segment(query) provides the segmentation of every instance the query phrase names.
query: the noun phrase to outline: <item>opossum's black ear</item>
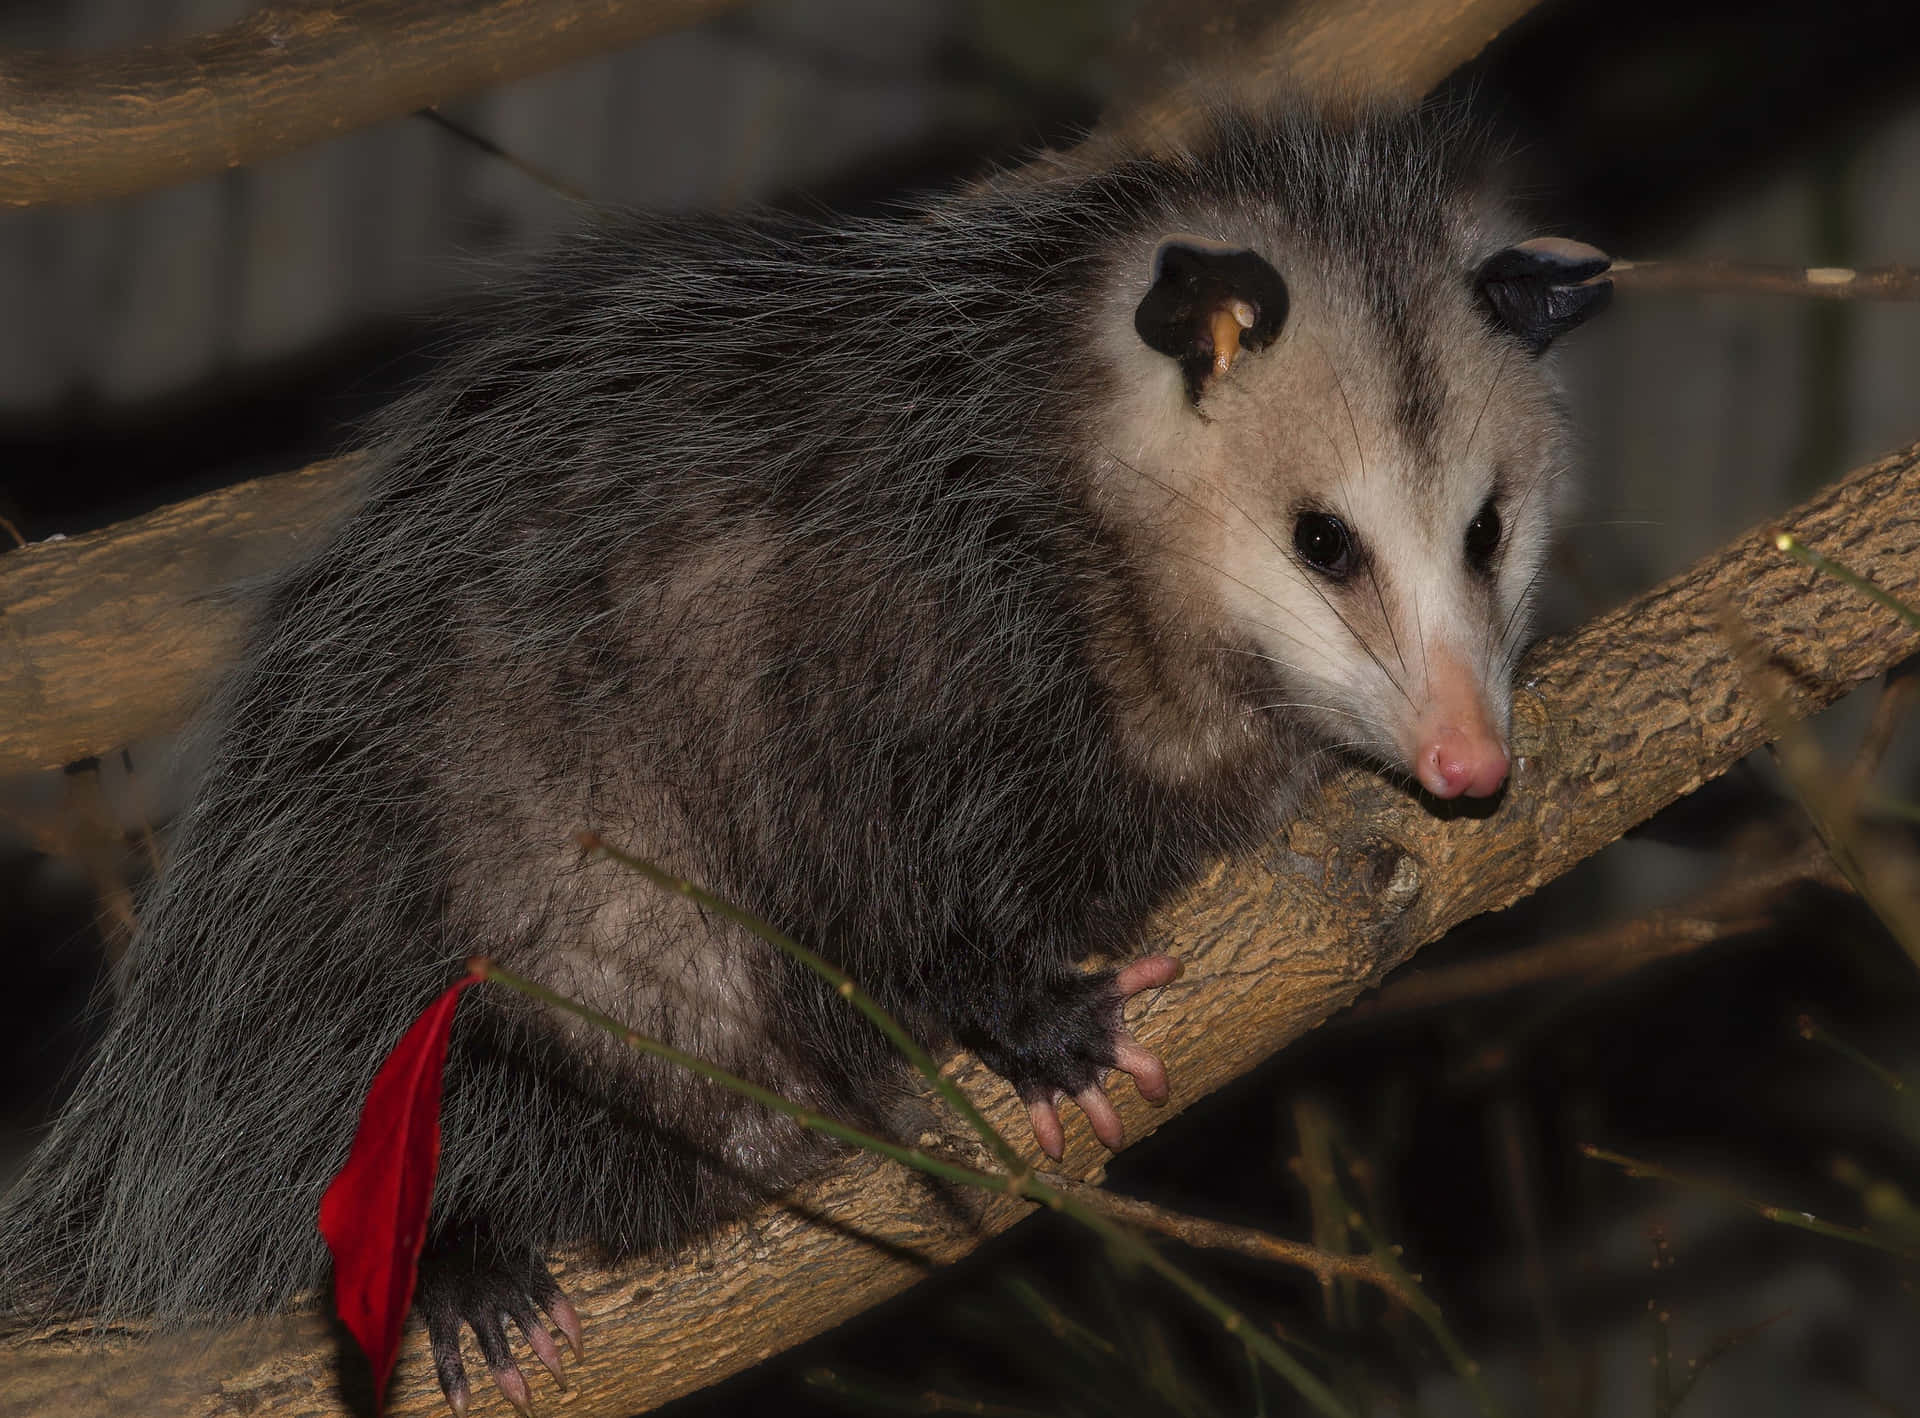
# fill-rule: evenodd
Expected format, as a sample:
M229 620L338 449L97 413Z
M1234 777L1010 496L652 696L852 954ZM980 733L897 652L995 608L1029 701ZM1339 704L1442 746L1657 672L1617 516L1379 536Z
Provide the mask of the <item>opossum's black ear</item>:
M1591 246L1564 238L1534 238L1496 253L1482 264L1473 280L1481 305L1497 326L1519 337L1531 355L1539 355L1554 338L1603 310L1611 299L1612 281L1593 280L1610 267L1610 257Z
M1215 244L1197 238L1180 237L1163 240L1154 254L1150 288L1135 310L1134 326L1141 339L1151 348L1179 362L1190 398L1197 401L1209 378L1227 373L1240 350L1259 351L1276 338L1285 322L1289 302L1286 284L1272 266L1254 251Z

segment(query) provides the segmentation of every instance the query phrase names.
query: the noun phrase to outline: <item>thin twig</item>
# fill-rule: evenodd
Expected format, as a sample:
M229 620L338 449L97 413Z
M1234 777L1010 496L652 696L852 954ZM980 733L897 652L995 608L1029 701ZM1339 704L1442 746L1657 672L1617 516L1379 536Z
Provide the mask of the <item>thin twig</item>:
M1689 1361L1684 1375L1674 1387L1672 1395L1672 1408L1676 1412L1709 1367L1739 1346L1777 1323L1791 1312L1783 1310L1753 1324L1723 1333L1711 1340L1705 1350L1696 1358Z
M1824 1045L1868 1074L1890 1091L1902 1097L1911 1096L1912 1088L1908 1080L1898 1072L1874 1060L1857 1047L1833 1034L1821 1026L1810 1015L1802 1013L1796 1021L1796 1030L1802 1039Z
M1495 957L1401 976L1349 1011L1348 1019L1357 1024L1563 979L1618 975L1656 961L1763 929L1773 923L1772 911L1780 899L1799 886L1813 884L1844 890L1852 889L1819 839L1809 838L1771 862L1740 866L1733 875L1688 903Z
M1342 1276L1377 1288L1410 1309L1414 1298L1397 1277L1370 1256L1334 1252L1246 1227L1219 1222L1172 1211L1141 1199L1115 1195L1095 1186L1051 1173L1043 1174L1048 1183L1108 1216L1141 1229L1161 1234L1198 1248L1226 1250L1257 1259L1298 1267L1312 1272L1324 1287Z
M1824 1221L1805 1211L1757 1201L1745 1196L1734 1187L1709 1179L1677 1172L1658 1164L1634 1158L1591 1144L1581 1144L1578 1150L1588 1158L1618 1166L1631 1177L1660 1180L1713 1196L1771 1221L1833 1239L1876 1249L1907 1260L1920 1260L1920 1252L1860 1229Z
M1864 269L1837 267L1799 267L1745 264L1722 260L1671 260L1641 261L1615 260L1606 275L1624 289L1682 291L1692 293L1735 293L1781 295L1830 300L1902 301L1920 299L1920 270L1903 265Z
M594 201L586 192L538 165L506 149L493 140L446 114L436 106L427 106L415 111L415 116L426 120L491 157L503 162L539 185L570 201L585 205L595 205Z
M1723 607L1722 632L1770 726L1774 757L1835 862L1916 965L1920 965L1920 915L1907 895L1890 884L1896 877L1859 837L1852 805L1840 800L1834 786L1837 780L1813 736L1787 712L1769 677L1766 660L1731 605ZM1773 539L1777 548L1813 565L1885 605L1920 628L1920 617L1880 588L1842 566L1811 552L1784 532Z
M1359 1237L1371 1252L1371 1257L1392 1280L1406 1310L1428 1330L1471 1395L1483 1418L1504 1418L1504 1409L1488 1384L1484 1372L1448 1324L1440 1306L1421 1289L1417 1277L1402 1264L1400 1248L1388 1243L1367 1216L1347 1199L1334 1166L1335 1154L1345 1156L1349 1174L1358 1178L1361 1166L1339 1139L1330 1111L1316 1099L1296 1099L1294 1116L1301 1143L1301 1179L1308 1184L1319 1237L1323 1220L1333 1223L1328 1229Z
M1911 674L1885 676L1870 719L1841 788L1846 800L1857 807L1864 799L1871 780L1880 767L1898 732L1903 727L1916 693L1920 691L1920 679Z

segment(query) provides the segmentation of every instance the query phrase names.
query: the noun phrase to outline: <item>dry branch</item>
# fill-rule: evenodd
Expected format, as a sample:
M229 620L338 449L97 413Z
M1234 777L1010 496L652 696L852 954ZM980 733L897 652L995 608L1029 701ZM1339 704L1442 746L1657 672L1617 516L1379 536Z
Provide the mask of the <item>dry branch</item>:
M1902 265L1860 269L1841 267L1799 267L1749 264L1718 260L1663 260L1655 261L1616 261L1607 273L1622 290L1674 291L1692 294L1723 293L1784 295L1828 300L1909 301L1920 299L1920 269Z
M141 192L263 160L380 121L629 45L731 8L731 0L336 0L330 4L267 4L228 28L184 40L98 55L0 54L0 202L13 205L82 201Z
M1618 976L1663 959L1764 930L1775 923L1778 905L1793 891L1813 884L1843 891L1850 889L1823 842L1810 835L1774 858L1758 863L1738 857L1723 879L1682 906L1666 908L1536 946L1502 951L1487 958L1401 976L1349 1012L1345 1020L1358 1024L1413 1011L1440 1008L1546 983L1576 980L1589 983Z
M342 459L218 491L88 535L33 544L0 556L0 774L58 766L179 728L204 693L239 632L241 613L230 589L287 564L322 537L351 494L354 460Z

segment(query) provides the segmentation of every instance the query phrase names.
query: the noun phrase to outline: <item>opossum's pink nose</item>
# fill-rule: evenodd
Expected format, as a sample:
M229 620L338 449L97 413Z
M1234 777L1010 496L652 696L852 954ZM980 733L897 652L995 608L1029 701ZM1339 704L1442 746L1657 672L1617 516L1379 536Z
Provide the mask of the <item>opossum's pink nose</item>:
M1409 741L1404 741L1409 765L1427 791L1440 798L1487 797L1498 791L1508 775L1510 760L1503 734L1497 729L1479 679L1450 647L1434 646L1430 649L1424 683L1427 700Z
M1464 795L1477 798L1490 796L1502 786L1509 771L1509 756L1505 744L1477 724L1471 728L1446 727L1422 745L1414 768L1423 786L1436 797L1450 799Z

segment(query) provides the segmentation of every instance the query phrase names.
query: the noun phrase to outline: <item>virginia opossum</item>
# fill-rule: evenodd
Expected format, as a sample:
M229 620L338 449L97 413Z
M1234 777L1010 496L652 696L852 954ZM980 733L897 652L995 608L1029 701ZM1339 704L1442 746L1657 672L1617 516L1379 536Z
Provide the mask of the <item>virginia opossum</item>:
M1121 1026L1123 998L1172 977L1164 955L1088 973L1077 962L1138 952L1146 913L1212 859L1274 831L1326 763L1355 754L1407 774L1437 797L1494 794L1507 776L1508 690L1568 448L1547 344L1605 303L1604 256L1569 241L1524 241L1491 195L1474 135L1430 113L1319 119L1293 112L1219 117L1208 140L1173 157L1125 157L1098 173L1004 182L879 219L631 218L584 233L490 307L470 345L387 419L357 503L320 548L264 595L248 645L205 718L207 768L142 918L104 1044L5 1206L1 1270L15 1320L66 1307L167 1318L282 1305L327 1277L314 1214L376 1064L420 1008L479 951L820 1110L881 1127L897 1058L840 1000L753 939L574 846L583 827L707 885L830 955L925 1040L968 1045L1027 1098L1039 1145L1060 1152L1059 1102L1073 1097L1109 1146L1121 1133L1099 1079L1116 1067L1159 1096L1164 1070ZM677 1245L818 1167L826 1149L782 1119L489 991L464 1006L448 1071L443 1156L419 1298L449 1400L464 1405L463 1325L508 1393L525 1402L503 1319L557 1364L542 1318L577 1329L543 1259L552 1245L585 1241L613 1258Z

